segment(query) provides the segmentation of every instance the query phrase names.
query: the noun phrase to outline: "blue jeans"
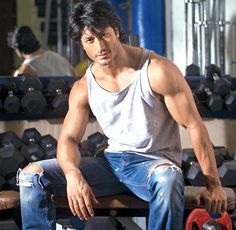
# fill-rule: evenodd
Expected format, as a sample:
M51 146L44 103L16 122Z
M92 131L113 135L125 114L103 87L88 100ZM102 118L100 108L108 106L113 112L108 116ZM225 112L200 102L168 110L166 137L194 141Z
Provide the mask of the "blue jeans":
M91 187L96 197L115 194L123 192L132 192L144 200L149 201L149 219L148 230L175 229L181 229L184 209L184 182L181 169L168 160L159 158L157 159L141 156L132 152L112 153L105 152L104 157L83 157L80 165L80 169L84 177ZM42 173L35 174L19 170L18 181L20 188L20 197L22 217L23 229L45 229L56 229L56 212L55 207L51 199L51 194L66 194L66 181L63 172L55 159L51 159L38 162L42 168Z

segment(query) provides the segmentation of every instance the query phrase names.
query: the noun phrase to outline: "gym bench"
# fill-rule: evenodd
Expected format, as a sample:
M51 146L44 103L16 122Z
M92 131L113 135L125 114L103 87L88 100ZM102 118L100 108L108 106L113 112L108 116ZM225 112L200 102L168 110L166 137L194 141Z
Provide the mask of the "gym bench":
M148 217L149 211L148 203L142 200L134 195L130 194L119 194L110 196L102 197L98 197L97 200L99 201L98 205L94 206L95 216L125 217ZM0 191L0 213L6 211L10 210L19 209L20 197L18 192L14 191ZM63 196L52 195L52 199L55 204L57 213L57 218L66 217L72 215L69 208L67 198ZM185 211L190 211L195 208L196 208L193 203L195 195L200 191L204 190L204 187L196 186L185 186ZM236 194L232 188L224 187L227 194L227 211L231 212L235 209L236 201Z
M119 194L103 197L98 197L97 199L99 203L94 208L95 216L102 216L125 217L148 217L149 211L148 203L142 200L134 195L130 194ZM197 193L205 189L205 187L197 186L185 186L185 210L191 210L195 208L194 203L194 198ZM53 195L52 198L55 204L57 211L57 216L67 216L71 214L68 203L67 198L61 196ZM236 202L236 195L233 188L223 187L227 194L227 210L232 212L235 208Z

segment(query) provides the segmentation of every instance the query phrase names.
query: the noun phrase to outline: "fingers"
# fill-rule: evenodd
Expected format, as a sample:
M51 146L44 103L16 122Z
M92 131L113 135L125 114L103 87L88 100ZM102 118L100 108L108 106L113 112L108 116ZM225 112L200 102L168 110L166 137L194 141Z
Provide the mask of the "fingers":
M200 193L199 193L195 196L194 203L195 206L198 207L201 205L201 201L203 201L204 206L208 213L214 214L221 213L227 210L227 197L221 196L221 194L213 193L210 192L206 190Z
M197 193L197 194L194 199L194 206L196 207L200 207L201 203L201 197L202 197L201 193Z

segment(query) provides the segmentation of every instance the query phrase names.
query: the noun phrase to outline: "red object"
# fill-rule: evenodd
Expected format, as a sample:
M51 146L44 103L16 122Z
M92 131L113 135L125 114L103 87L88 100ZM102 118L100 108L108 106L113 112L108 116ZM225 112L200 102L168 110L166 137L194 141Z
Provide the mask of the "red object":
M214 220L222 225L222 230L232 230L232 221L228 213L226 212L221 213L221 216L218 218L212 218L205 209L194 209L189 215L186 222L185 230L192 230L193 228L193 226L197 226L199 230L202 230L202 227L204 223L212 219L214 219Z

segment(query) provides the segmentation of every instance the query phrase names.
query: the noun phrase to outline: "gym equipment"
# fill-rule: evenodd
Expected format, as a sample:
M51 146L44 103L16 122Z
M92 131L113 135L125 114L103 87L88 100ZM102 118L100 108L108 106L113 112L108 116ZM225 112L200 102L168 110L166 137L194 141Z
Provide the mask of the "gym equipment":
M55 158L56 156L57 145L57 141L54 137L49 134L44 136L39 140L39 144L44 151L45 153L45 157L46 159Z
M204 223L203 222L202 229L203 230L222 230L222 224L221 224L216 221L212 219L213 220L209 220Z
M200 76L200 67L195 64L191 64L187 66L185 70L185 75L188 76Z
M8 147L4 147L0 148L0 174L4 176L5 179L8 179L15 175L18 169L21 168L26 165L26 163L25 159L20 152L20 151L13 146L6 146Z
M224 212L220 214L213 214L213 215L206 213L208 212L204 209L200 209L196 208L198 209L193 209L192 211L189 215L186 221L185 230L200 229L218 229L220 227L219 229L225 230L232 230L232 222L228 212ZM207 228L207 227L212 226L216 228Z
M210 88L206 82L201 82L198 89L195 91L196 97L197 97L199 101L204 101L207 105L210 110L216 112L214 111L219 111L223 109L224 101L221 95L216 94L212 92Z
M5 82L2 87L2 93L5 95L9 95L5 98L4 102L4 106L3 104L4 110L8 113L15 113L19 112L20 108L20 99L16 96L15 95L18 91L17 86L15 82L12 82L8 81L10 82Z
M196 186L205 186L205 177L202 172L202 171L198 162L194 161L193 161L189 167L182 173L184 173L184 177L187 182L191 185Z
M8 131L8 132L1 133L0 136L0 146L6 147L7 146L13 146L17 149L20 149L23 143L22 142L20 138L12 131Z
M0 190L3 190L5 188L6 182L5 178L0 174Z
M54 97L51 103L53 108L57 110L58 111L65 113L68 109L68 100L69 94L68 96L69 90L69 88L67 84L64 80L51 80L47 87L47 91L50 92L48 93Z
M211 86L213 93L215 93L219 95L224 96L229 93L229 92L231 88L231 82L227 79L222 77L221 70L219 67L214 64L210 64L210 65L206 67L206 77L207 81L212 82L212 86Z
M182 151L182 165L184 169L190 166L192 162L197 161L197 159L195 155L194 150L191 148L184 148ZM214 150L215 157L217 166L218 167L222 164L225 159L229 159L229 154L227 149L223 146L213 146Z
M99 132L96 132L88 136L87 141L87 150L93 154L95 156L97 156L103 153L105 148L107 147L107 137L103 134Z
M41 135L37 129L33 128L27 128L29 129L25 129L22 136L22 140L23 140L25 144L21 149L22 154L24 155L28 162L34 162L45 158L45 153L41 146L37 143L40 141L41 137Z
M236 111L236 90L232 91L230 91L225 97L225 107L226 105L227 110L232 111Z
M225 186L229 186L236 187L236 179L235 181L236 175L236 160L226 160L228 161L224 161L222 165L218 168L218 173L221 180L222 185Z
M43 86L39 79L40 78L38 78L34 76L25 75L21 77L21 81L19 85L19 89L24 95L21 100L21 105L24 111L25 112L29 114L39 114L43 112L47 106L47 102L43 95L41 91L43 88Z
M15 191L19 191L19 188L16 184L16 176L12 176L14 177L9 178L6 183L7 187L8 190Z

